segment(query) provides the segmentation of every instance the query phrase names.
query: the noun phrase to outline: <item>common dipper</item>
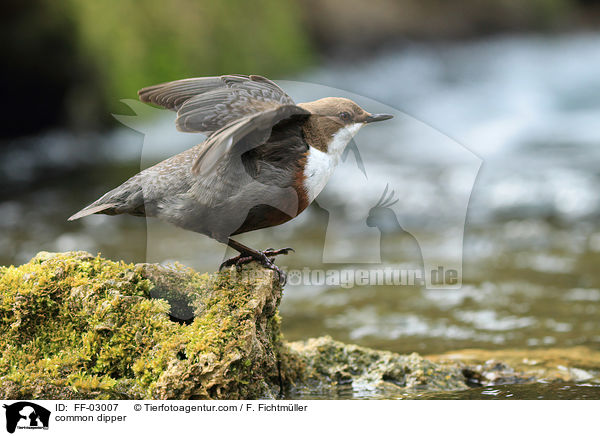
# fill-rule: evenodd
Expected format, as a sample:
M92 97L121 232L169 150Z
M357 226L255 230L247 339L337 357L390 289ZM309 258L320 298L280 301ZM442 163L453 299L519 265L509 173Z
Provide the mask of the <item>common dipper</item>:
M231 236L284 223L301 213L322 190L336 167L347 144L364 124L391 119L393 115L368 113L350 99L330 97L297 105L275 82L257 75L225 75L225 76L184 79L144 88L138 92L141 101L158 105L177 112L176 126L179 131L204 133L208 136L204 142L142 171L69 218L73 220L96 213L112 215L123 214L160 218L182 228L204 234L235 249L240 255L222 262L221 267L243 264L255 260L278 273L281 280L285 281L285 275L274 263L274 256L288 253L292 248L255 250L234 240Z

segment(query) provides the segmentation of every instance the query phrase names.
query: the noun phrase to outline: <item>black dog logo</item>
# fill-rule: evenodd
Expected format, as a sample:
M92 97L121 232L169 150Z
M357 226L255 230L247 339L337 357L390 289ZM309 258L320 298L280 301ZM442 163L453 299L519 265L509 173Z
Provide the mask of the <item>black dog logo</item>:
M31 402L22 401L3 406L6 410L6 426L8 433L14 433L17 427L22 428L34 429L38 428L48 429L50 416L51 412L43 407Z

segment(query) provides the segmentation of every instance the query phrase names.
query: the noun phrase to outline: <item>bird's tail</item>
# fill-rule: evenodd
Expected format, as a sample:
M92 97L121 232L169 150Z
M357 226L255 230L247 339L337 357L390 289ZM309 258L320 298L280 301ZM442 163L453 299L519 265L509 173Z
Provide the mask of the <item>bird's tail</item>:
M96 202L89 205L75 214L68 218L68 221L76 220L89 215L98 213L111 214L110 210L115 208L116 205L112 203L100 204L96 204Z
M110 191L94 202L68 218L69 222L86 216L99 213L108 215L125 214L129 214L137 216L145 216L145 204L142 186L139 182L137 177L133 177L126 182L114 189Z

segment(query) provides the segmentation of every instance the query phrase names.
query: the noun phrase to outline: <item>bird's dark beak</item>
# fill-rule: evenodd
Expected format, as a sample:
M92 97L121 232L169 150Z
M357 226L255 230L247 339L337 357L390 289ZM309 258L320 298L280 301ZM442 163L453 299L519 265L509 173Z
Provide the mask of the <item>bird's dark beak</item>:
M371 114L365 119L365 123L370 123L374 122L387 120L393 118L393 115L387 114Z

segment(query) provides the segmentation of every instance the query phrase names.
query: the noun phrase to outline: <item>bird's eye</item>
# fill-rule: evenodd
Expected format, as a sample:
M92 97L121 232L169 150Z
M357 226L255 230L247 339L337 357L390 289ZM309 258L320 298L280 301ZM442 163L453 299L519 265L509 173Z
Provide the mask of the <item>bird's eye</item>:
M339 115L339 117L341 120L346 121L350 120L350 114L347 112L341 112Z

